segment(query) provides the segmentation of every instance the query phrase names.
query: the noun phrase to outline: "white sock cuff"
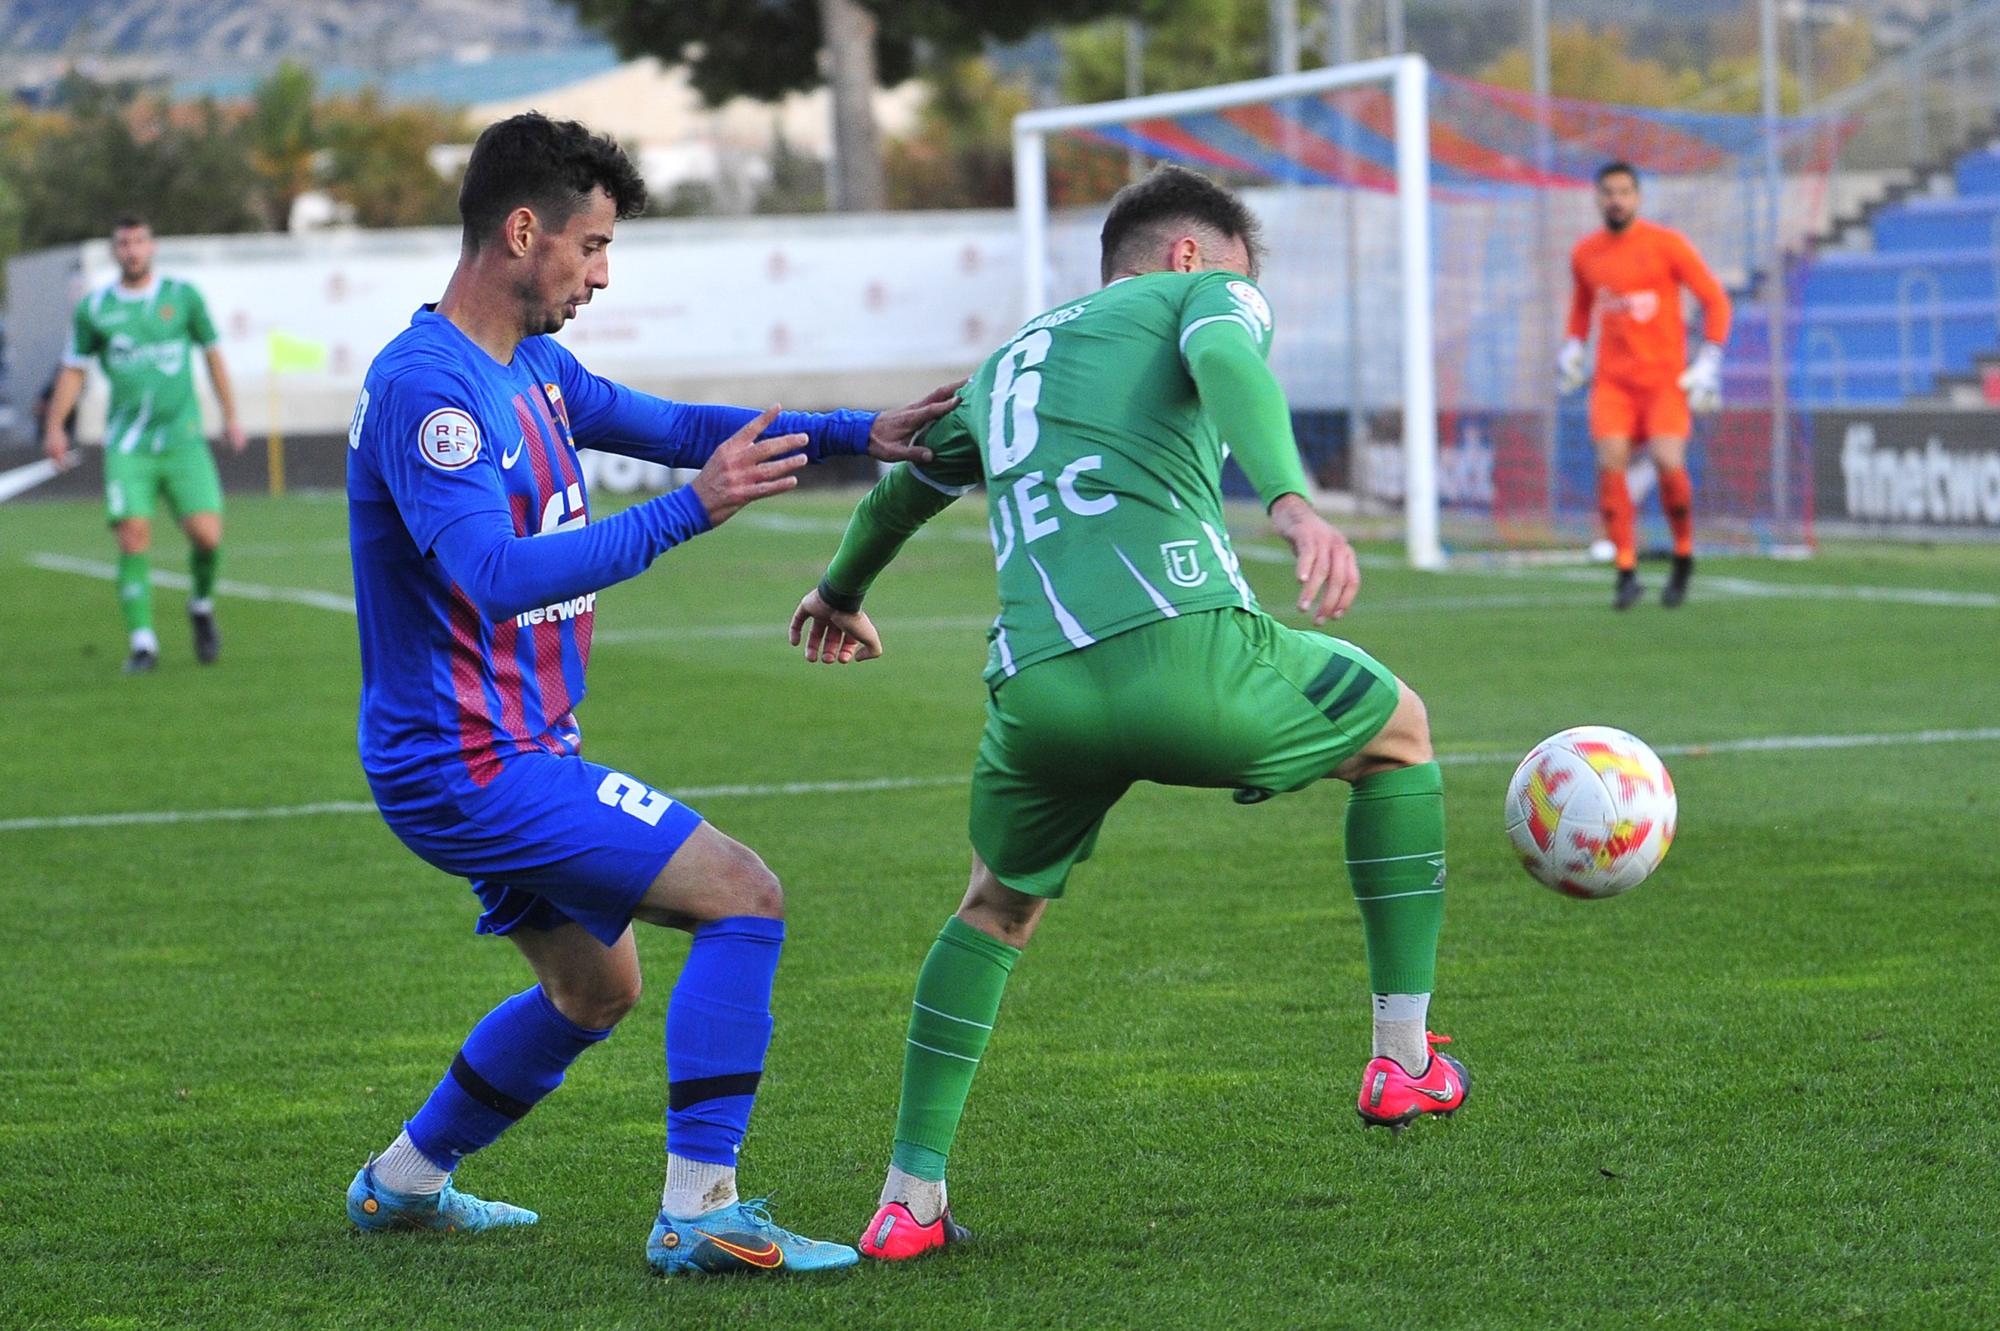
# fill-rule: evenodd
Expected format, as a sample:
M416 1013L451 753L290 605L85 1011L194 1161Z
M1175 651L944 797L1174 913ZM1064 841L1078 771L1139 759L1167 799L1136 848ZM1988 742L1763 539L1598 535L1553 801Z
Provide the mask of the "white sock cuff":
M665 1183L662 1195L662 1208L667 1214L683 1219L695 1217L733 1204L738 1200L734 1166L693 1160L669 1152Z
M451 1172L439 1167L415 1147L406 1130L372 1163L372 1172L377 1184L391 1192L421 1195L440 1192L449 1180Z
M949 1207L945 1180L930 1181L916 1177L891 1164L878 1204L901 1203L908 1209L919 1225L927 1225L935 1222Z
M1402 1022L1407 1021L1423 1022L1427 1020L1427 1010L1431 994L1375 993L1373 997L1373 1013L1378 1021Z

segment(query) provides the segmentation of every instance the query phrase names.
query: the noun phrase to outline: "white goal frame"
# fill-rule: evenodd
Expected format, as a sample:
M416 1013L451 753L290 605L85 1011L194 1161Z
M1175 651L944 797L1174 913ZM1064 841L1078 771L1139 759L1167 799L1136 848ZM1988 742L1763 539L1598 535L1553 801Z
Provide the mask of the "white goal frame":
M1394 104L1395 169L1403 318L1401 355L1406 547L1410 564L1421 569L1439 569L1446 563L1439 532L1437 408L1430 197L1429 65L1420 55L1404 55L1181 92L1025 112L1013 121L1015 193L1025 271L1025 318L1037 315L1048 307L1046 137L1062 131L1185 115L1371 84L1389 84ZM1349 447L1359 449L1362 434L1356 417Z

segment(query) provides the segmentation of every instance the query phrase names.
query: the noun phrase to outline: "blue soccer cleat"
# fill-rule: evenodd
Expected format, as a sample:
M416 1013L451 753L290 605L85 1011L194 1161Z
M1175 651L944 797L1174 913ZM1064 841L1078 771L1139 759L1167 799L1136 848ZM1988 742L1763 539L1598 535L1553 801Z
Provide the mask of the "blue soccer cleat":
M372 1162L358 1172L347 1193L347 1214L354 1224L366 1233L402 1230L475 1233L494 1229L537 1224L539 1216L534 1211L504 1203L485 1201L456 1190L449 1181L438 1194L399 1194L378 1186L372 1174Z
M647 1244L647 1260L660 1275L799 1272L826 1270L856 1265L860 1259L854 1247L813 1240L777 1226L770 1215L765 1198L730 1205L691 1219L678 1219L661 1212Z

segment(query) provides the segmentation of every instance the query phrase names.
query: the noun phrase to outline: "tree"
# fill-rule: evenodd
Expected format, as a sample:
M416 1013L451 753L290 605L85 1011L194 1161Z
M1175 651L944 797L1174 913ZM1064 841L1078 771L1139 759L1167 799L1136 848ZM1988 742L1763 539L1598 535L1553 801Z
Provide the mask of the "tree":
M352 208L355 222L365 228L447 224L457 221L455 184L440 175L430 160L434 147L462 142L470 135L461 115L445 108L423 104L386 106L372 89L352 98L326 103L323 112L327 149L320 179L336 199Z
M245 129L249 144L251 165L260 183L265 221L270 230L287 229L295 200L315 185L315 158L321 142L315 118L316 81L309 69L288 60L256 87Z
M969 5L950 0L719 0L563 0L608 35L626 56L648 54L688 67L694 87L713 105L738 95L770 100L828 82L833 83L836 209L879 209L886 201L879 165L867 164L880 155L870 96L876 83L894 86L916 70L920 45L944 54L970 52L985 38L1015 40L1048 23L1071 23L1140 10L1149 0L1019 0L1003 5ZM819 58L823 48L829 55L823 71Z
M1262 76L1270 72L1269 6L1266 0L1149 0L1135 15L1146 25L1142 80L1146 92L1176 91ZM1126 96L1124 23L1120 22L1073 29L1063 35L1064 97L1070 102L1083 104Z
M1578 22L1553 25L1550 31L1550 91L1556 96L1617 102L1626 105L1668 107L1684 103L1701 90L1701 77L1695 69L1671 69L1661 61L1630 55L1626 32L1616 27L1595 28ZM1494 60L1479 73L1489 83L1525 90L1533 88L1533 66L1527 49L1517 46Z
M978 56L940 62L929 75L932 91L912 136L888 144L885 163L890 208L1008 208L1013 200L1012 118L1028 108L1028 95L1020 85L1002 81L989 62Z
M121 105L112 91L100 88L65 99L68 111L39 133L13 171L22 217L21 245L33 249L103 235L114 215L131 208L146 214L161 234L233 232L259 229L261 219L252 203L259 184L250 167L240 127L212 100L174 108L147 101Z

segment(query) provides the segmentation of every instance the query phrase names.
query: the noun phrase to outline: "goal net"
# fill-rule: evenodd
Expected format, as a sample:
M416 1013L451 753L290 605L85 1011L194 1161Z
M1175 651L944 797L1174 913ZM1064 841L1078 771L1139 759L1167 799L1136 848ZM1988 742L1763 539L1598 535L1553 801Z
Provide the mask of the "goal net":
M1688 234L1737 304L1785 309L1784 254L1826 223L1824 186L1842 128L1816 119L1780 119L1773 137L1759 117L1654 110L1536 96L1433 73L1419 56L1403 56L1187 92L1026 113L1015 121L1017 200L1026 259L1025 302L1031 314L1096 286L1102 208L1116 190L1162 161L1189 165L1239 189L1262 220L1270 251L1261 280L1279 318L1271 364L1286 390L1309 472L1359 529L1397 530L1418 567L1484 551L1581 551L1595 533L1595 466L1584 394L1558 395L1553 367L1570 301L1569 248L1597 225L1592 176L1605 161L1626 159L1642 173L1642 214ZM1762 345L1748 349L1726 381L1725 410L1697 420L1689 461L1697 490L1697 535L1705 547L1776 550L1809 545L1812 525L1808 430L1787 406L1784 379ZM1648 548L1667 541L1655 502L1641 501Z

